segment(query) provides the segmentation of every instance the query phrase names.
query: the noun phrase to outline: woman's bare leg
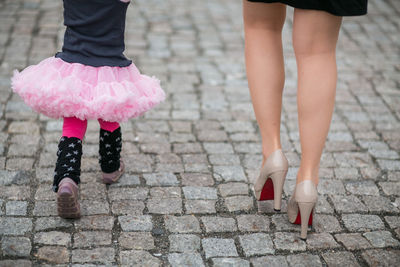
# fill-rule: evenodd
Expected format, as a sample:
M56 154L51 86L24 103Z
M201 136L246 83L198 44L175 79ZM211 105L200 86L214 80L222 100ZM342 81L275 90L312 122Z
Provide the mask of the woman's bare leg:
M282 38L281 34L286 14L286 6L278 3L272 4L258 3L254 3L243 0L243 11L245 35L245 51L247 75L253 106L262 137L262 150L264 161L272 152L281 147L280 136L280 124L282 100L282 94L284 83L284 66L283 59Z
M335 53L338 36L342 18L322 11L295 9L293 27L293 44L295 52L298 70L298 94L297 98L300 136L302 157L300 166L297 177L297 183L306 180L313 180L317 185L318 181L318 173L320 160L330 125L334 108L337 77L336 55Z

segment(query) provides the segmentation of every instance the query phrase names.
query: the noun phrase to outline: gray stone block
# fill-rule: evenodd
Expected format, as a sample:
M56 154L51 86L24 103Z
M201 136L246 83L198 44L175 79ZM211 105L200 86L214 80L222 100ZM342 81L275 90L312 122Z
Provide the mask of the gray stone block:
M205 266L202 259L200 253L187 252L185 253L172 253L168 255L168 260L172 267L173 266L189 266L198 267Z
M232 232L237 231L236 223L234 219L233 218L217 217L207 217L205 216L200 218L206 230L206 232Z
M1 240L1 245L3 253L3 256L26 257L29 257L32 248L30 239L25 237L11 237L3 236ZM1 262L0 265L1 267Z
M202 244L207 260L208 258L217 257L232 257L238 256L238 254L233 239L213 238L204 238L206 239L202 239Z
M200 225L196 217L192 215L178 216L167 215L164 217L165 225L167 230L173 233L196 233L201 232L200 227Z
M161 266L161 261L156 257L155 257L148 252L147 251L135 250L127 250L125 251L121 251L120 254L120 261L122 266L149 266L147 267L154 266Z
M258 255L273 254L275 251L273 243L271 238L268 234L258 233L253 233L255 234L251 234L239 236L239 239L241 247L242 247L246 257L248 257Z
M170 251L175 252L183 252L198 251L200 248L200 237L197 236L192 234L171 234L170 236L169 234Z
M125 215L127 216L122 216L118 217L118 220L120 224L123 231L151 231L153 227L152 218L150 215L145 215L135 216Z

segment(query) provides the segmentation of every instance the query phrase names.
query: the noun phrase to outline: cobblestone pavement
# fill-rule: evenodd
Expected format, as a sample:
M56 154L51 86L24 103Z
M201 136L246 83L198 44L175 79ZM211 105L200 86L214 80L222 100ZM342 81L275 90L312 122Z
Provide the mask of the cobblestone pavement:
M313 230L306 242L299 239L299 227L288 224L285 205L281 213L273 213L272 202L257 203L250 187L261 162L260 140L248 92L244 65L241 2L229 0L139 0L129 7L127 26L127 54L144 73L157 76L168 94L167 101L141 118L123 124L123 155L127 164L127 172L118 184L106 186L101 183L97 157L98 143L98 122L90 122L84 146L82 182L80 186L83 217L79 220L64 220L57 217L55 194L50 191L57 143L61 133L61 122L35 114L11 92L9 79L13 69L20 69L52 55L60 48L63 34L61 0L0 0L0 233L1 239L0 266L86 265L195 266L356 266L394 266L400 262L400 40L400 2L396 0L370 1L369 16L345 19L338 48L339 79L336 108L321 165L318 206ZM285 88L282 127L282 143L291 165L284 190L286 201L293 190L300 154L296 109L296 67L291 46L291 25L293 12L290 8L284 33L287 79Z

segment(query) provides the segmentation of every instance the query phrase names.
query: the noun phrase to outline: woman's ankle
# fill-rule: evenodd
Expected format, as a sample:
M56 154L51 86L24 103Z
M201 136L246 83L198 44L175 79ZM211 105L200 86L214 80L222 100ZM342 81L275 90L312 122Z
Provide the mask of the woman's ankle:
M275 145L273 146L269 146L271 147L265 148L263 146L262 153L263 157L262 164L263 167L268 157L274 152L279 149L282 149L280 145Z
M312 180L316 186L319 182L318 167L317 169L305 168L304 169L300 167L298 171L296 180L296 184L298 184L306 180Z

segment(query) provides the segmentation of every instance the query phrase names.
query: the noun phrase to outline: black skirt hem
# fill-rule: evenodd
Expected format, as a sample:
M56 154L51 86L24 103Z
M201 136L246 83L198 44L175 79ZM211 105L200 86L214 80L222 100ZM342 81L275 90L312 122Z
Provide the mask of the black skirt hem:
M311 0L246 0L250 2L271 3L280 3L288 5L294 8L304 9L325 11L333 15L338 16L359 16L367 14L367 0L361 0L354 1L349 0L335 1L324 0L326 1L319 0L315 1Z

